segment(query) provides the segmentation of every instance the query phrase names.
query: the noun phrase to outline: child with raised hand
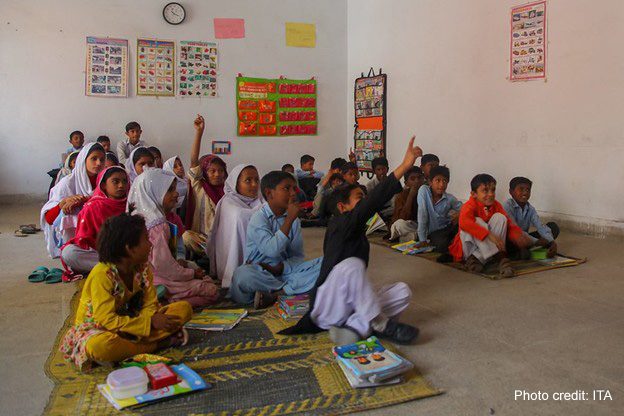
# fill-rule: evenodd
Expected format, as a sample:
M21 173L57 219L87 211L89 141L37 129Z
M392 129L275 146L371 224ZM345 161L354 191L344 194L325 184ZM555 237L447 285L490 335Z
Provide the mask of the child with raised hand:
M98 235L97 248L100 262L93 268L83 287L74 325L66 334L60 347L66 360L74 362L80 369L86 369L94 363L115 363L140 353L151 353L157 350L186 344L188 336L182 326L191 319L192 307L188 302L178 302L162 307L158 303L151 270L148 263L151 246L143 217L126 214L107 218Z
M121 164L126 165L131 152L138 147L146 147L145 141L141 140L142 130L140 125L136 121L132 121L127 124L125 128L127 138L119 142L116 147L118 159Z
M506 250L506 242L508 241L520 248L527 248L531 242L523 233L521 229L510 219L502 206L496 199L496 181L490 174L478 174L471 180L471 192L469 200L462 206L459 216L459 231L448 250L456 262L465 261L465 266L468 271L479 273L484 269L484 265L491 260L499 263L499 277L513 277L514 271L510 263Z
M424 177L421 169L417 166L413 166L408 169L404 175L404 181L405 185L403 189L394 199L394 209L391 221L390 236L390 241L396 241L402 238L410 240L415 238L418 227L416 220L418 208L417 203L417 197L419 190L424 182Z
M162 169L163 167L162 153L161 152L158 148L154 146L149 146L148 149L152 155L154 159L154 167Z
M225 183L225 196L217 203L215 218L210 238L208 239L207 250L210 261L211 275L220 279L222 288L230 288L233 275L236 268L244 263L244 250L246 241L247 227L252 216L262 205L264 201L259 192L260 182L258 171L253 165L241 164L232 169Z
M177 240L180 236L173 235L166 217L175 207L178 200L177 185L175 176L159 169L147 168L132 184L128 201L128 207L134 209L134 214L141 215L145 218L149 239L153 247L149 256L149 261L153 268L155 284L165 286L168 292L167 297L169 301L185 300L195 307L207 305L215 301L218 296L218 289L211 279L207 278L202 270L189 267L188 263L183 260L176 260L178 247Z
M151 168L155 167L155 163L154 158L152 154L147 148L143 147L136 147L130 154L126 164L126 169L128 173L129 179L131 183L140 175L142 174L145 168Z
M270 306L276 299L278 294L292 295L305 293L313 287L319 272L322 258L318 258L308 261L304 261L303 241L299 217L300 207L296 200L295 180L288 172L272 171L261 179L261 192L266 201L253 215L248 223L244 256L244 265L239 266L234 272L230 293L233 300L239 303L246 304L253 302L256 309Z
M77 216L82 206L89 198L96 187L96 179L98 174L104 167L104 161L105 157L103 148L98 143L89 143L78 153L75 166L72 172L51 189L48 200L41 210L40 220L46 242L47 249L52 259L60 256L60 247L66 242L73 238L77 224Z
M535 208L529 202L532 186L532 181L524 177L515 177L510 181L509 188L510 198L502 204L508 214L522 230L531 241L532 246L539 246L548 248L548 256L551 257L555 256L557 252L557 245L555 241L559 234L559 228L557 224L553 222L543 224ZM537 230L529 234L529 228L533 227Z
M399 180L422 154L422 150L414 144L414 137L412 137L402 163L365 198L362 189L354 183L342 188L336 192L336 214L329 222L324 241L324 255L320 274L310 294L310 311L293 327L283 330L279 334L294 334L330 330L330 336L337 345L344 345L367 337L372 333L399 343L411 343L418 334L418 328L398 322L395 317L408 306L411 295L409 287L403 283L385 286L378 291L374 290L366 272L369 259L370 246L366 235L367 221L401 189Z
M322 217L321 212L321 207L325 205L323 201L326 201L327 197L337 188L332 185L332 181L337 182L336 174L338 174L344 183L341 173L341 168L348 162L342 158L335 158L331 163L327 174L323 176L323 177L317 186L317 192L313 202L313 208L311 213L312 217Z
M459 214L462 204L453 195L446 192L447 187L450 180L450 170L444 166L436 166L430 170L428 185L424 185L419 189L417 198L418 208L417 220L418 224L418 239L421 241L430 240L430 244L435 247L435 251L448 255L448 247L458 231L458 222ZM450 261L453 259L445 257L438 261Z
M68 242L62 249L61 256L64 265L70 274L85 274L91 271L99 261L96 245L97 234L105 220L111 217L119 215L125 212L129 186L129 181L126 171L120 167L111 167L99 172L97 179L97 185L91 198L84 205L78 216L78 222L75 237Z

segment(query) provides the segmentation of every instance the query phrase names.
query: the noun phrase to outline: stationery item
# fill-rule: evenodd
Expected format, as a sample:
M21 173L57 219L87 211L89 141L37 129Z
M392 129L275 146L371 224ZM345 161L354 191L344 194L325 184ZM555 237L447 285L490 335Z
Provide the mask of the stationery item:
M190 321L184 325L189 329L195 329L209 331L223 331L232 329L235 326L247 315L247 311L244 309L204 309L199 313L194 315Z

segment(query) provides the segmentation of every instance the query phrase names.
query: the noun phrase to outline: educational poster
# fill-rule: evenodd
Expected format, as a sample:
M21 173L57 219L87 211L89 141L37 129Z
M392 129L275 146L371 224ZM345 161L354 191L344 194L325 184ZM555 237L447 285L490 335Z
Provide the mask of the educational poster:
M354 108L356 125L354 136L354 151L358 168L363 172L372 172L372 159L385 155L386 119L386 99L387 77L380 72L377 76L371 68L367 76L363 76L355 80L354 95Z
M113 97L127 97L128 93L127 89L128 69L128 41L124 39L114 39L94 37L87 37L87 52L85 86L85 92L87 96Z
M546 1L537 2L512 8L511 13L510 75L510 81L538 79L544 79L546 74Z
M316 105L317 99L316 80L265 79L259 78L238 77L236 81L237 123L238 136L274 136L317 135L317 110Z
M180 41L178 77L178 95L184 97L217 97L217 76L218 56L217 45L213 43L197 41Z
M137 96L174 96L175 92L175 79L174 75L175 57L175 43L172 41L166 41L138 38L137 43Z

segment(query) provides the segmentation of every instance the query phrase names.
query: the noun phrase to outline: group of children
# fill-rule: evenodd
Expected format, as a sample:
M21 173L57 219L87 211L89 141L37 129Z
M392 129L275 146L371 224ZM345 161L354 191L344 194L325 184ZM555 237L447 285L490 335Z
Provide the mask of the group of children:
M50 256L62 258L66 281L87 277L74 327L68 332L61 347L68 359L81 366L95 362L118 361L135 354L186 343L187 335L182 325L190 319L192 307L211 305L226 296L236 303L265 307L274 303L279 295L310 294L310 311L294 326L281 332L285 335L328 330L336 344L352 343L373 333L399 343L410 343L418 336L418 329L396 319L408 305L412 293L406 284L398 283L375 290L366 274L370 251L366 233L368 220L377 213L388 223L390 238L428 240L441 254L442 261L464 261L469 270L477 271L490 261L498 261L501 276L513 275L507 253L523 256L531 245L541 245L556 253L556 224L542 225L534 208L529 203L531 183L527 178L514 178L510 186L512 198L503 206L495 200L496 180L487 174L476 175L471 184L471 197L464 205L446 191L451 174L435 155L424 155L411 138L402 163L389 175L389 163L384 157L373 160L374 179L366 186L361 185L354 154L333 160L327 173L314 170L314 158L304 154L296 171L290 164L262 176L253 164L241 164L228 171L225 161L211 154L199 157L205 122L199 114L194 121L195 132L188 173L177 155L162 162L161 151L142 142L140 125L133 121L126 126L127 139L118 144L116 158L109 156L110 140L99 138L97 142L85 144L81 132L73 132L70 138L73 150L78 152L71 170L53 187L40 215ZM322 257L304 261L302 226L327 225ZM529 226L537 226L537 235L527 235ZM421 167L414 165L421 156Z

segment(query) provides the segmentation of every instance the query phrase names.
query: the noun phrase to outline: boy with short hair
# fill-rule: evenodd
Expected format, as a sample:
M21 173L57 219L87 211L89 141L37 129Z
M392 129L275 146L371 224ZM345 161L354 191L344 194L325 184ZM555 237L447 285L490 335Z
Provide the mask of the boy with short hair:
M530 239L533 246L540 246L548 248L548 256L553 257L557 252L557 245L555 241L559 234L559 228L556 223L550 222L544 225L540 219L536 210L529 202L532 186L532 181L524 177L515 177L510 181L509 188L511 198L504 202L503 207L508 214ZM530 227L535 227L536 231L532 233L528 233Z
M331 162L329 171L323 177L317 186L317 192L314 198L313 207L311 214L314 217L320 217L321 210L321 206L323 206L326 199L333 191L336 187L332 186L332 181L337 182L339 178L334 175L340 175L340 181L344 183L344 179L340 173L342 166L348 162L343 158L336 158Z
M97 143L100 143L104 149L106 154L107 153L110 152L111 142L109 137L105 135L101 135L96 139Z
M438 156L434 154L425 154L421 159L421 169L423 173L425 180L428 182L431 169L439 165L440 162Z
M395 317L407 307L411 294L409 287L403 283L386 286L377 291L373 289L372 285L366 274L370 248L366 235L367 221L374 214L401 189L399 180L422 153L421 149L413 145L413 136L401 165L365 198L363 190L356 184L350 184L336 191L336 215L330 220L324 239L324 256L319 277L310 295L310 311L293 327L283 330L279 334L293 334L315 332L330 330L330 336L336 345L343 345L367 337L372 333L399 343L409 343L415 339L418 333L418 329L409 325L396 322Z
M396 241L400 239L407 240L416 239L416 235L418 227L416 222L418 209L417 202L417 198L418 192L424 182L424 177L421 169L417 166L413 166L408 169L404 175L404 182L405 186L401 192L394 197L394 209L391 221L390 233L390 241Z
M374 177L367 183L366 187L368 192L372 191L382 180L386 178L389 170L389 164L387 158L383 157L375 157L371 163L374 175Z
M340 172L342 175L346 184L353 185L358 185L363 191L366 196L367 193L367 188L358 182L360 178L359 170L355 162L346 162L342 167Z
M146 147L146 143L140 139L142 132L141 127L138 122L132 121L125 126L127 139L119 142L116 147L118 159L121 164L125 165L127 164L127 160L131 152L138 147Z
M70 147L66 149L65 153L68 155L74 152L79 151L83 148L84 142L84 134L80 131L76 130L76 131L71 132L69 136L69 142L71 145Z
M299 218L300 207L296 200L295 187L295 180L288 172L272 171L261 179L261 191L266 201L263 205L251 218L247 228L246 241L244 252L244 264L235 270L229 293L234 301L244 304L253 302L257 309L269 306L276 301L277 295L283 293L290 295L306 293L312 288L319 274L322 258L304 261L303 241Z
M459 214L462 204L455 196L446 192L447 187L450 180L450 170L445 166L436 166L430 170L428 185L424 185L419 189L417 198L418 208L417 220L418 224L418 240L423 241L430 240L430 244L435 247L435 251L440 253L447 254L449 245L458 231L458 222Z
M471 180L471 195L468 201L462 206L459 216L459 232L448 250L456 262L465 261L465 266L468 271L479 273L484 270L484 264L490 260L499 261L499 277L513 277L514 272L506 252L506 240L521 248L529 247L530 242L519 227L510 219L502 206L495 198L496 181L490 174L478 174Z
M314 177L313 178L321 179L324 174L320 171L315 171L314 168L315 158L310 155L304 154L300 159L300 164L301 168L296 170L295 173L298 179Z

